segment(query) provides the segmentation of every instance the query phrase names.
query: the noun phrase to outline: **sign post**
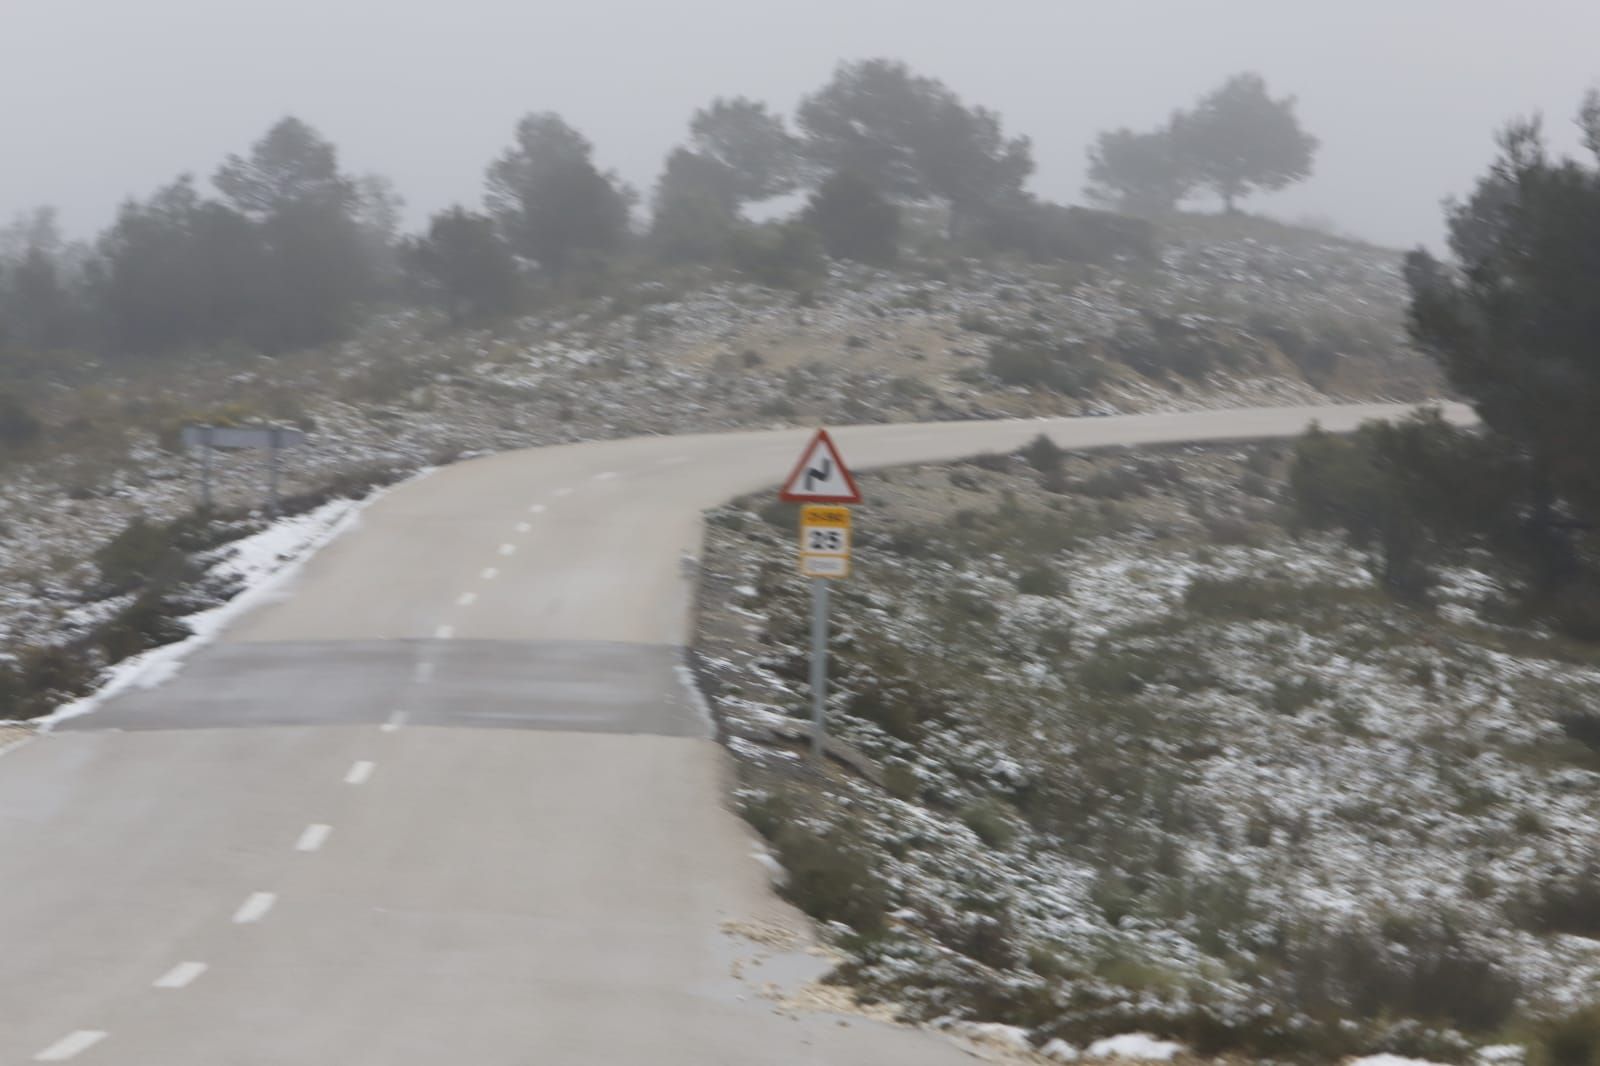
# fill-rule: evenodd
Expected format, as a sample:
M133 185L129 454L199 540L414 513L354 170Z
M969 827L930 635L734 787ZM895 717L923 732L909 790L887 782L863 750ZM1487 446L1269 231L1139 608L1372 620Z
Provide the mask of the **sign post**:
M279 507L280 454L283 449L303 444L306 436L301 430L276 426L264 427L185 426L182 431L182 443L187 447L201 449L201 506L208 513L212 506L212 454L213 449L232 450L265 449L269 451L268 464L267 508L269 516L276 517Z
M812 638L810 676L812 695L811 757L818 762L823 757L826 732L825 708L826 696L829 581L849 576L852 516L847 505L859 503L862 497L851 473L825 429L819 431L807 447L779 495L781 500L803 504L800 519L799 568L802 575L812 579Z

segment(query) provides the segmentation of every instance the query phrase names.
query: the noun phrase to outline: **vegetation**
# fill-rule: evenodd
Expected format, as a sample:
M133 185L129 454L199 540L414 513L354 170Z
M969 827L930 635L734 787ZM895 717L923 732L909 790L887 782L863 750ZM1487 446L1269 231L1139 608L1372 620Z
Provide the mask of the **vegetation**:
M529 113L516 124L511 143L486 169L481 210L459 205L434 215L420 234L401 234L400 199L384 178L347 172L334 145L299 117L284 117L241 153L227 156L206 185L190 174L121 207L113 224L89 245L67 242L46 208L23 217L0 236L0 446L8 454L30 446L41 431L35 384L106 359L121 365L175 356L237 363L259 353L277 355L342 341L388 305L439 308L452 326L489 324L554 299L607 293L646 263L667 270L689 263L743 275L762 285L808 292L826 277L825 257L889 266L914 249L939 271L950 254L1019 252L1034 260L1094 264L1154 261L1156 236L1143 220L1041 201L1023 188L1034 167L1031 141L1006 130L1001 116L898 61L876 58L840 64L828 82L802 100L792 120L749 97L717 97L689 116L684 143L669 152L650 196L648 226L636 226L637 194L600 163L589 139L555 112ZM1096 153L1095 176L1102 199L1124 210L1149 212L1210 181L1230 197L1286 179L1293 166L1278 157L1291 102L1266 99L1258 80L1236 79L1175 126L1201 131L1182 137L1108 136ZM995 375L1005 381L1075 393L1087 385L1083 367L1064 372L1049 355L1014 348L995 355ZM805 206L786 220L753 222L746 210L797 192L808 194ZM1251 147L1247 172L1224 174L1201 165L1212 140L1229 160ZM1185 172L1175 180L1161 160L1181 139Z
M1592 297L1600 278L1593 250L1600 242L1600 165L1550 156L1536 122L1519 122L1501 136L1502 155L1466 201L1451 207L1448 217L1452 263L1416 251L1407 261L1412 337L1434 359L1483 420L1482 432L1457 430L1432 413L1397 424L1372 424L1348 441L1313 432L1299 445L1292 482L1296 511L1307 528L1341 528L1355 545L1375 551L1380 582L1393 593L1415 601L1425 597L1437 565L1476 550L1499 558L1518 607L1583 640L1600 640L1600 481L1590 397L1600 393L1600 370L1592 356L1600 346L1600 307ZM1579 110L1586 144L1600 164L1600 98L1597 92Z
M1198 189L1208 189L1221 199L1228 213L1234 213L1238 200L1256 192L1277 190L1310 177L1318 141L1299 126L1293 97L1273 99L1260 74L1244 73L1233 77L1199 101L1191 112L1177 111L1162 129L1140 133L1125 128L1102 133L1089 151L1089 195L1096 201L1133 214L1154 215L1169 213Z
M770 839L792 824L847 839L859 866L877 876L893 920L872 936L837 939L849 958L839 974L869 1000L894 1001L908 1016L1016 1024L1038 1045L1140 1030L1181 1041L1200 1054L1325 1062L1379 1051L1442 1062L1469 1061L1475 1047L1529 1037L1531 1059L1585 1063L1594 1029L1583 1012L1546 1022L1548 1003L1591 997L1600 916L1592 835L1593 771L1594 653L1494 621L1493 557L1466 543L1427 537L1428 610L1394 602L1383 586L1385 529L1401 503L1424 514L1479 506L1446 471L1479 438L1427 414L1407 423L1281 445L1085 456L1036 439L1012 454L873 477L857 574L842 591L829 728L883 771L879 777L843 765L809 770L764 722L804 714L803 587L781 563L788 536L733 506L711 530L700 642L731 700L721 708L749 795L785 789L787 807L762 825ZM1385 481L1400 461L1445 463L1433 486ZM1355 552L1322 530L1365 530L1367 549ZM720 618L725 583L756 590Z

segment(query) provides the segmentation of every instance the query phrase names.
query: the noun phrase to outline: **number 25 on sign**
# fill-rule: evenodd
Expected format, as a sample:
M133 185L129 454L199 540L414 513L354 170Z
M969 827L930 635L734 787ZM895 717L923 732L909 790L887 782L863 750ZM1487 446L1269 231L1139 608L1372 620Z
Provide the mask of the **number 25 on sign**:
M850 571L851 512L848 508L838 506L806 505L802 508L800 522L800 572L806 577L835 579L847 577Z

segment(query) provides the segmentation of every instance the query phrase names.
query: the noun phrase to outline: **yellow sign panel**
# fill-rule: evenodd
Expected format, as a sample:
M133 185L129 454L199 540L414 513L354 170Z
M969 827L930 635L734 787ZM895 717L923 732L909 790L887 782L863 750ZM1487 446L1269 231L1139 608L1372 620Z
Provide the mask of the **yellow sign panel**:
M802 508L801 525L847 529L851 528L851 513L848 507L817 505L807 505Z
M834 579L847 577L850 572L851 528L851 513L848 507L823 505L807 505L802 508L800 527L800 571L805 577Z

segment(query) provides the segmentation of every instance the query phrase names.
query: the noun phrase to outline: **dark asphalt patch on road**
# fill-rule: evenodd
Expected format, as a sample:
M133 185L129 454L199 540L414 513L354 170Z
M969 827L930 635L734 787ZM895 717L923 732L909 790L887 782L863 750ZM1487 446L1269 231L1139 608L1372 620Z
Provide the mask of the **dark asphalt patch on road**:
M132 730L327 725L382 724L401 714L406 725L710 737L711 728L680 678L681 648L613 643L419 640L409 641L219 643L196 654L172 680L156 688L122 694L92 714L60 723L61 730Z

